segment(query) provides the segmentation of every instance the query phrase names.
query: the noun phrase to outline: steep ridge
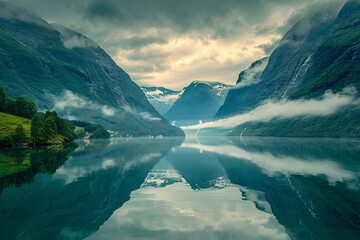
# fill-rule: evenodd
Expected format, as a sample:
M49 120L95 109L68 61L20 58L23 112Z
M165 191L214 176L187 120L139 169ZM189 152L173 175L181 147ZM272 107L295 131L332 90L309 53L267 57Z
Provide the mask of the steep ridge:
M251 100L253 93L254 89L262 79L261 78L263 72L268 62L268 56L252 63L248 68L240 72L238 79L235 86L230 89L225 99L224 104L220 107L215 116L215 118L231 115L240 111L243 109L243 100L246 98Z
M230 92L232 101L226 101L216 115L217 119L249 111L266 100L270 98L280 99L287 98L292 90L301 85L305 74L312 63L313 54L317 49L326 35L334 24L336 15L336 12L322 12L311 17L307 17L295 24L285 35L281 40L279 45L270 56L266 67L262 73L260 68L259 73L262 77L254 83L243 87L234 92ZM259 63L255 61L249 69L253 68L252 66ZM232 107L234 102L236 102L234 108Z

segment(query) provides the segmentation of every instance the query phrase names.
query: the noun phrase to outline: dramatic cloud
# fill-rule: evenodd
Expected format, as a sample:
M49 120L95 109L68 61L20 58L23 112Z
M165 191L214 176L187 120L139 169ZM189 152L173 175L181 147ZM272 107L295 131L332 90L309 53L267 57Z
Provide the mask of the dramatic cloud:
M335 94L330 91L326 92L321 98L305 100L303 99L291 101L289 100L282 100L278 101L274 100L270 100L259 106L250 112L232 117L211 122L202 123L197 125L182 127L184 130L210 128L233 128L243 123L255 121L267 122L275 118L292 118L304 116L326 116L335 113L342 107L352 104L357 104L359 103L354 101L356 93L356 89L352 87L348 87L341 92Z
M184 0L180 2L173 0L126 0L122 1L110 0L81 0L77 1L65 0L12 0L10 1L37 13L48 22L61 24L82 33L92 39L107 51L121 67L125 69L138 84L150 86L159 85L171 88L180 89L195 79L224 82L230 84L235 84L238 73L252 62L269 54L287 30L302 17L314 12L318 9L339 9L344 0L268 0L228 0L224 1L210 0ZM85 46L83 39L71 38L63 42L69 47Z
M41 26L47 26L46 22L39 19L38 19L36 15L30 13L24 9L19 8L16 6L9 5L4 3L0 2L0 17L11 20L18 20L27 22L37 24Z

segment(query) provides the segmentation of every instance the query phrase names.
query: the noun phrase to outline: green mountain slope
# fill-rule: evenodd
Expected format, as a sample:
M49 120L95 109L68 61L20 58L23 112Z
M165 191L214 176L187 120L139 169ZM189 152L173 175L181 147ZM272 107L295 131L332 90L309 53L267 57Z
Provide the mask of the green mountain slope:
M309 98L318 96L323 94L326 90L331 89L336 92L351 84L360 90L360 7L360 1L349 1L340 12L337 18L335 26L332 29L326 36L317 50L314 55L311 66L306 74L303 82L300 87L294 90L290 97L293 98L305 97Z
M304 98L302 99L316 98L323 95L327 91L340 92L344 87L352 86L356 88L358 98L360 94L360 0L348 1L340 11L333 25L326 34L322 37L316 49L311 54L311 58L308 63L307 71L305 71L297 86L290 86L287 95L290 100ZM347 137L356 138L360 137L360 108L359 101L355 100L353 104L342 109L338 112L329 116L323 117L307 117L291 119L274 119L269 122L249 122L241 125L232 130L229 134L234 135L286 136L301 137Z
M160 115L148 101L142 90L134 83L126 72L115 64L109 55L91 40L81 34L57 25L50 25L38 17L24 10L9 4L1 2L0 23L0 84L8 95L13 98L23 96L36 102L40 109L52 109L57 111L62 117L82 120L101 124L107 128L118 131L123 135L141 136L146 135L183 135L181 130L170 125L167 120Z

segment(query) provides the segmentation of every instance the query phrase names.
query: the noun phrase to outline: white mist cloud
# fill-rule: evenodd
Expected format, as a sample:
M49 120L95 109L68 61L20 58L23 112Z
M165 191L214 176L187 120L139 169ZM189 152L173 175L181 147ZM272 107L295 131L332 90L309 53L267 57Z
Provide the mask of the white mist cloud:
M151 113L146 112L142 112L138 114L144 119L152 121L161 121L161 118L155 117L150 114Z
M65 47L70 49L73 48L81 48L92 47L96 47L97 45L90 40L82 36L78 36L74 35L68 38L61 38L63 42L64 46Z
M232 117L211 122L208 122L191 126L181 127L185 130L207 128L232 128L237 126L246 122L256 121L267 122L275 118L291 118L303 116L325 116L330 115L338 111L340 108L354 103L356 93L356 89L353 87L347 87L340 92L335 94L329 90L320 98L307 100L303 99L291 101L289 100L270 100L259 106L250 112Z
M29 23L38 25L42 27L48 28L48 26L47 22L43 20L36 15L16 5L14 5L7 3L0 2L0 17L5 19L12 20L17 20Z
M73 32L72 30L68 29L67 28L57 24L52 24L51 26L57 31L61 34L60 38L63 43L64 47L69 48L67 49L78 48L97 48L98 46L95 42L88 38L78 33Z
M124 105L123 108L123 110L128 112L134 115L136 115L146 120L151 121L161 121L162 119L158 117L152 116L150 113L146 112L138 112L133 109L129 106L128 105Z
M267 58L260 64L255 66L254 68L248 69L244 71L244 75L242 81L235 85L232 89L238 89L247 86L259 83L261 81L261 77L262 73L266 67L268 63L268 58Z
M115 114L115 110L114 109L107 106L103 106L101 109L102 113L107 116L113 116Z
M77 109L85 109L102 112L105 116L114 116L116 111L115 109L110 107L106 105L101 105L89 100L85 99L85 98L75 94L72 92L68 90L67 90L60 96L51 96L52 98L53 104L54 102L53 110L58 111L64 111L69 113L69 111Z

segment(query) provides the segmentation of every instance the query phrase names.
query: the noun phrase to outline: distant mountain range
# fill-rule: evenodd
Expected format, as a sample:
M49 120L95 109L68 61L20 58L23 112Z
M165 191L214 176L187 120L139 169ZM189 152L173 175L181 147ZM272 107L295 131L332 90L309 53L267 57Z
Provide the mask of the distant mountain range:
M4 88L7 95L13 98L21 96L36 102L40 109L47 110L56 110L63 118L75 119L102 124L108 129L118 131L121 136L174 135L183 135L181 129L172 126L165 118L161 116L149 102L140 87L133 82L128 74L115 63L108 54L93 41L79 33L58 25L51 25L37 16L17 6L0 1L0 86Z
M231 86L222 83L216 82L197 81L193 81L190 85L185 88L177 101L175 101L171 108L166 112L164 116L171 121L175 120L176 121L180 120L203 121L207 120L212 119L219 108L223 103L226 95Z

